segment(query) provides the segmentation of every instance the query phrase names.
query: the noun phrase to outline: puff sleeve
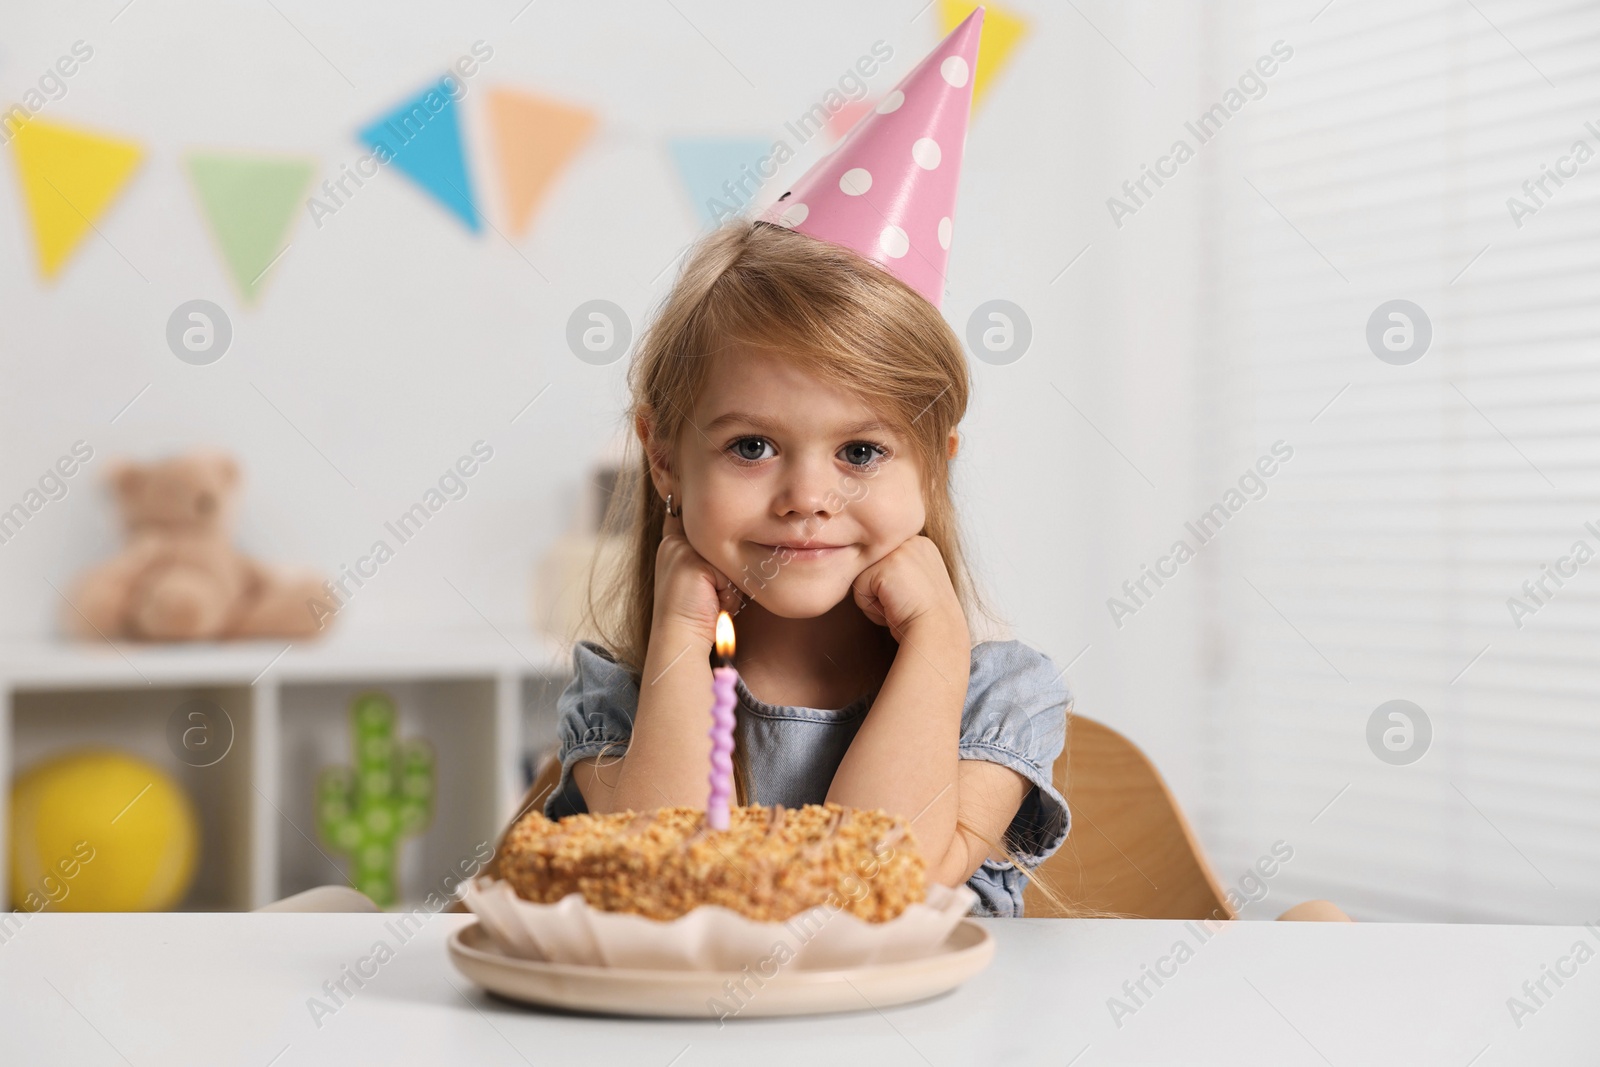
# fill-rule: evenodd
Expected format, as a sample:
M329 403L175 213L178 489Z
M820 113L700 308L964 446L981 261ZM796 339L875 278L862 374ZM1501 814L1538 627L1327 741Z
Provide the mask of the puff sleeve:
M1053 768L1066 743L1066 714L1072 700L1060 667L1044 654L1018 641L989 641L974 647L959 744L959 758L988 760L1011 768L1033 783L1005 835L1004 845L1017 857L1017 862L986 860L967 883L981 898L972 914L1021 918L1028 873L1061 847L1068 833L1070 818L1066 802L1053 780Z
M625 667L615 661L604 647L585 639L574 646L574 676L557 700L558 760L562 769L559 783L544 805L544 815L552 820L588 810L571 772L574 764L606 750L608 756L625 754L630 738L639 695L638 684Z

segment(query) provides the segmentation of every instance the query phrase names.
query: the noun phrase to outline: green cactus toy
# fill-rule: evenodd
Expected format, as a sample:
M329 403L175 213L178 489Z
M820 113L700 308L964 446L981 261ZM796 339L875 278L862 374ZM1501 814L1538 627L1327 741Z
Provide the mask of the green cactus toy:
M422 739L395 742L395 705L386 695L374 692L360 695L351 703L351 727L355 767L330 767L320 774L317 787L317 821L320 834L332 848L351 857L351 882L382 908L396 903L396 867L401 839L421 832L432 819L435 790L435 765L432 747Z

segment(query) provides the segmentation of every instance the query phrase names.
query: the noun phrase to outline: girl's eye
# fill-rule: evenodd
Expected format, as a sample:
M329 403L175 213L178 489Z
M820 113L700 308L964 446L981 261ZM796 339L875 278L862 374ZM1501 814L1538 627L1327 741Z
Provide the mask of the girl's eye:
M757 437L746 437L739 439L729 446L728 452L740 462L751 463L757 462L768 457L760 453L763 447L770 447L770 443L763 438Z
M865 441L848 444L840 451L851 464L864 469L875 466L885 457L889 455L888 450L880 446Z
M859 469L868 469L875 466L891 454L885 447L863 441L850 443L842 448L840 454L846 462ZM771 443L764 438L752 436L741 438L733 442L725 451L739 463L754 464L771 457L766 450L772 448Z

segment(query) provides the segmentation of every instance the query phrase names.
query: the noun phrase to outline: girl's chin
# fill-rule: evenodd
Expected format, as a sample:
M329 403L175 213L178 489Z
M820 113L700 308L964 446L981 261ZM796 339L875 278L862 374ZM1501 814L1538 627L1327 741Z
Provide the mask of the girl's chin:
M832 588L833 583L815 583L816 588L808 589L796 588L794 582L789 589L779 589L775 582L754 590L753 601L772 615L790 619L807 619L823 616L839 605L842 600L850 596L848 583L839 588Z

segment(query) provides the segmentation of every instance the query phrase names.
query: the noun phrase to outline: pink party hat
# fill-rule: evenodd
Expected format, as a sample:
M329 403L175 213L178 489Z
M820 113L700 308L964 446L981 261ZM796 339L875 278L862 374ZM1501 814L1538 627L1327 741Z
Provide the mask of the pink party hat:
M760 218L850 249L890 271L939 307L942 301L959 177L967 129L984 8L979 6L830 151Z

